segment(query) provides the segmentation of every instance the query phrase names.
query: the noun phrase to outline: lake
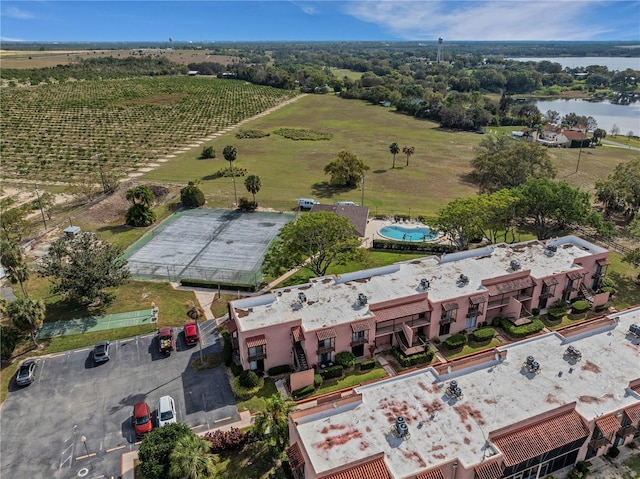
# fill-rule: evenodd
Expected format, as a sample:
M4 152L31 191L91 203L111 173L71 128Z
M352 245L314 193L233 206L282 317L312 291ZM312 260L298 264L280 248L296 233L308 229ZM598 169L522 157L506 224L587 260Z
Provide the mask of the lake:
M520 58L506 58L509 60L513 60L525 62L528 61L533 61L537 62L544 61L556 62L561 64L563 68L574 68L585 67L593 65L597 65L606 66L611 71L622 71L628 68L636 70L640 70L640 58L618 57L524 57Z
M612 104L608 101L594 102L577 99L556 99L552 100L536 101L534 102L543 115L549 110L555 110L562 116L571 113L575 113L581 116L591 116L596 120L598 127L604 129L609 136L612 127L615 123L619 128L619 134L624 136L628 131L633 131L636 136L640 134L640 102L636 102L624 105Z

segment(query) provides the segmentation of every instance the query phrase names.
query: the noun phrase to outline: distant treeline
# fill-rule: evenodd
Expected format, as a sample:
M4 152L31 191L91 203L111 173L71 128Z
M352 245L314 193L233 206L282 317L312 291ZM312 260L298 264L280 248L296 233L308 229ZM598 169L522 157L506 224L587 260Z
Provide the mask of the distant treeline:
M79 63L75 63L46 68L30 69L0 69L0 79L35 85L53 80L61 82L71 79L84 80L131 77L140 76L158 76L186 74L188 70L187 66L175 63L162 56L153 57L149 56L136 57L119 58L110 57L81 59Z

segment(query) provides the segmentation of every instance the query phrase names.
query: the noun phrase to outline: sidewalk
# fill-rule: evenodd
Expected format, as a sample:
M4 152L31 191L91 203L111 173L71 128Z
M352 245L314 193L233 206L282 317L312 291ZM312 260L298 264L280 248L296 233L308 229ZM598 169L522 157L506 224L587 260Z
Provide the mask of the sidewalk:
M138 449L122 454L121 459L121 479L134 479L134 466L135 462L138 458ZM240 420L238 421L197 433L198 435L202 436L209 432L212 432L216 430L226 431L232 428L237 428L242 429L250 426L253 422L253 418L249 411L244 411L240 413Z

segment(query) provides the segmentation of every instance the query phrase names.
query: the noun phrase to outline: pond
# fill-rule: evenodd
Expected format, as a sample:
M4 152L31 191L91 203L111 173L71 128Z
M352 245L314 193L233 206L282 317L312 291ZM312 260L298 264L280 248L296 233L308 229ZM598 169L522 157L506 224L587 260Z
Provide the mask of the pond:
M525 62L530 61L540 62L543 61L548 61L561 64L563 68L571 68L571 69L596 65L606 66L609 71L623 71L629 68L636 70L640 70L640 58L622 57L531 57L515 58L511 57L506 59Z

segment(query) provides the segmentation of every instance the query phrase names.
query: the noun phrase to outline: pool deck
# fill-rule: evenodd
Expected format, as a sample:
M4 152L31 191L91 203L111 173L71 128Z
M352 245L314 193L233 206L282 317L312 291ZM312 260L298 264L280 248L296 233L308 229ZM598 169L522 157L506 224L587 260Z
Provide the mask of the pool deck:
M396 222L389 220L370 219L367 224L365 235L363 242L363 247L370 247L374 239L383 239L387 240L389 239L379 234L379 231L382 227L394 225L403 226L409 228L413 227L428 226L416 220L412 221L402 221ZM437 238L426 242L431 243L439 243L448 241L441 235ZM412 241L412 243L420 243L423 241Z

